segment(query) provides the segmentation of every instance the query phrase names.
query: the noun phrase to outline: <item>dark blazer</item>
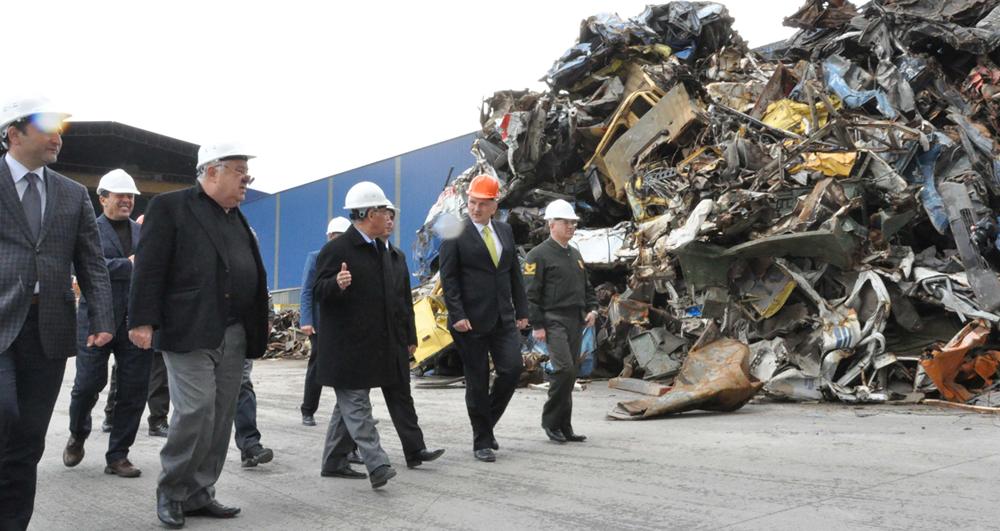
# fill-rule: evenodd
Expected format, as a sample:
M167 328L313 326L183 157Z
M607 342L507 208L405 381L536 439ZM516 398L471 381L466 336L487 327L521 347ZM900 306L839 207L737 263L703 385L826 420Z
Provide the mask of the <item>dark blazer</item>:
M365 389L397 384L404 381L408 374L408 364L403 361L400 351L406 349L406 335L399 330L398 323L405 319L397 290L397 274L388 253L379 254L375 246L365 241L364 236L353 226L341 236L325 244L317 258L314 299L319 308L320 329L317 368L317 381L323 385L347 389ZM335 278L345 262L352 276L352 284L345 290L341 290Z
M403 334L405 345L417 345L417 340L414 315L410 273L408 267L405 253L393 245L389 244L389 254L394 268L396 283L394 289L399 298L396 326ZM409 351L404 349L404 355L408 366L409 360Z
M511 322L528 317L527 302L521 270L516 251L512 230L508 224L493 219L492 225L503 246L498 266L494 265L482 237L471 220L467 218L460 237L442 242L439 252L440 274L449 316L449 326L463 319L469 319L474 333L488 333L494 329L498 321Z
M224 244L213 222L213 206L198 196L203 192L199 184L189 188L156 196L148 203L139 243L136 249L128 314L130 329L148 324L155 329L153 348L175 353L217 348L222 342L227 323L230 278ZM268 333L268 300L267 279L255 237L241 212L237 208L237 215L249 234L258 280L252 309L244 318L248 358L259 358L265 351Z
M0 157L0 353L8 348L20 332L31 304L35 283L39 282L39 323L44 356L55 359L73 356L76 352L76 299L72 289L71 266L74 270L83 294L96 303L89 307L89 333L105 332L115 333L111 308L112 292L101 250L94 210L85 187L45 167L46 204L38 242L32 241L28 223L6 162Z
M112 293L112 305L115 330L119 330L125 319L127 311L133 265L125 253L118 236L108 218L103 214L96 219L104 259L110 277ZM86 298L82 296L79 301L77 321L78 335L78 341L85 340L89 326L89 320L87 316L89 305ZM133 250L140 240L140 225L134 221L129 220L132 238Z

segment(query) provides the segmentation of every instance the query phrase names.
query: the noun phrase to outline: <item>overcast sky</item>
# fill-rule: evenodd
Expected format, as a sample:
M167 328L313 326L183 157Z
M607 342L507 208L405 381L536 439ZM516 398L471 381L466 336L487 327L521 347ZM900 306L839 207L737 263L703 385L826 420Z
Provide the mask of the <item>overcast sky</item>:
M4 3L5 78L0 99L41 92L60 104L77 119L116 121L195 143L235 139L246 143L260 157L251 164L256 189L274 192L477 130L481 100L499 89L543 89L540 81L554 60L577 41L580 21L593 14L616 11L623 19L639 14L648 2L627 0L382 2L218 1L126 2L54 0ZM795 30L781 26L782 18L794 12L805 0L725 0L736 21L735 27L753 47L789 37Z

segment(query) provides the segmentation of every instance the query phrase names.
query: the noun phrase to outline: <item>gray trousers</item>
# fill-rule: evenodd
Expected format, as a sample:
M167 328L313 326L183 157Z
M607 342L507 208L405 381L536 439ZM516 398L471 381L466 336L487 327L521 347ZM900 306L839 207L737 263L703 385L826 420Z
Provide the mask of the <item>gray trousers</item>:
M580 316L580 311L556 313L546 312L545 317L549 325L546 329L546 342L554 371L551 377L547 401L543 407L542 426L559 430L567 434L574 434L571 421L572 411L572 394L577 375L584 323Z
M221 346L214 349L204 349L181 353L163 352L173 409L168 437L160 453L162 469L158 482L158 490L171 500L183 502L184 511L198 509L214 500L215 493L214 486L222 472L226 457L233 426L247 346L245 331L241 323L227 327Z
M334 388L337 399L328 427L323 455L322 470L331 471L340 470L349 465L347 457L356 444L369 472L381 466L390 464L387 454L381 447L379 435L375 427L369 393L370 389L350 389Z

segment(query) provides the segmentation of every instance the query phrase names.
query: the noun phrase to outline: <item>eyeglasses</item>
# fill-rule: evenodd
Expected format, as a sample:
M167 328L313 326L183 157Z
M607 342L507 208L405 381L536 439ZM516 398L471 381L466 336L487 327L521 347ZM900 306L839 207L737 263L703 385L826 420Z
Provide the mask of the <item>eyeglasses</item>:
M219 166L223 167L239 175L242 181L246 183L247 185L252 184L255 180L255 178L249 175L249 169L238 168L234 168L223 164L219 164Z
M556 221L559 221L565 224L570 227L575 227L579 224L577 220L572 220L557 218Z

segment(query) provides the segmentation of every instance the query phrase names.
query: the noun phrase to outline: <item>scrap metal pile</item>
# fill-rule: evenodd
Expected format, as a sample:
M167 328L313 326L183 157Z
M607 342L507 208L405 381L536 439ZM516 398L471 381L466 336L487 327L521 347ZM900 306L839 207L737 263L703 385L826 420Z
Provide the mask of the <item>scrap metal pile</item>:
M844 0L810 0L783 22L800 30L788 40L752 51L733 29L733 20L724 5L708 2L674 2L649 7L635 18L597 15L582 21L579 42L559 58L545 76L548 91L498 91L484 103L481 132L472 149L479 162L452 182L427 217L416 255L431 286L438 242L452 215L463 211L464 186L478 173L493 173L503 182L502 212L525 251L548 236L540 211L553 198L571 200L582 219L575 240L587 262L602 305L595 373L671 380L682 372L674 389L642 406L620 404L611 416L633 418L686 410L740 407L762 387L767 396L781 399L874 402L939 394L947 400L970 401L995 378L1000 353L990 349L990 335L1000 318L1000 210L1000 165L996 141L1000 126L1000 0L878 0L858 8ZM726 370L702 370L722 364L741 366L742 380ZM679 408L677 389L689 395Z
M271 319L271 329L267 344L267 349L262 357L266 358L306 359L310 356L310 347L307 336L299 329L299 311L294 309L286 309L274 314Z

